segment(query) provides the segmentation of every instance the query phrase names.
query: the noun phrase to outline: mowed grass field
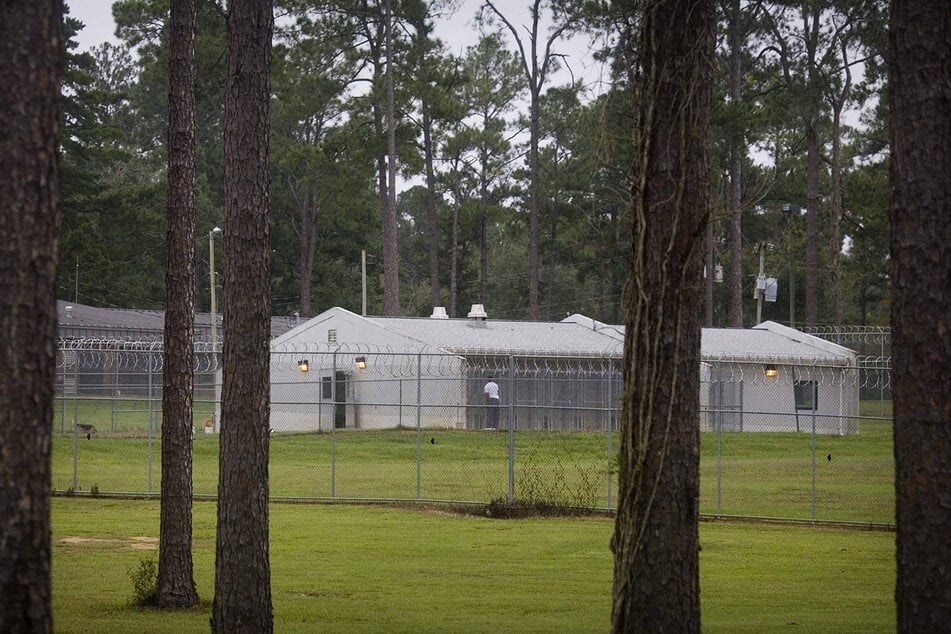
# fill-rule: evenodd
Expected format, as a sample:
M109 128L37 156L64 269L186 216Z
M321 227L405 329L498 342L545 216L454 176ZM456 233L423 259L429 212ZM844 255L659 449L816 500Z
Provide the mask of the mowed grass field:
M270 512L271 581L276 632L596 632L609 630L612 558L608 545L614 522L606 518L557 518L506 520L450 514L433 510L349 505L301 505L273 503ZM889 533L809 527L701 522L701 592L703 629L708 632L893 632L894 535ZM129 574L144 558L156 558L160 506L156 500L53 499L53 626L56 632L208 632L214 577L215 503L198 500L194 506L194 573L202 605L182 613L131 607L132 587Z
M719 516L745 516L881 524L894 523L894 477L891 422L877 417L882 406L878 402L862 405L872 413L861 422L861 433L848 436L816 436L815 443L808 433L701 433L701 514ZM340 430L316 434L272 434L270 448L270 482L272 498L454 501L484 503L509 495L509 433L449 430ZM90 439L62 432L59 422L54 425L53 490L110 493L160 493L160 415L153 413L153 433L147 435L147 403L140 401L81 401L77 407L79 421L92 421L100 431ZM587 432L518 432L514 433L514 495L519 499L598 508L614 508L617 493L613 459L618 447L618 434ZM197 495L214 495L217 491L218 435L198 433L194 437L194 490ZM196 430L210 409L210 403L196 403Z

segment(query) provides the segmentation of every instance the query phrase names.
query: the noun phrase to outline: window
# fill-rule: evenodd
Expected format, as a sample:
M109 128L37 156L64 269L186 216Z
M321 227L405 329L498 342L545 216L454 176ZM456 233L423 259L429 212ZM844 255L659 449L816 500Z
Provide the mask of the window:
M321 378L321 400L331 400L333 396L333 392L332 377L326 376Z
M327 339L328 343L332 344L337 342L337 329L328 329L327 334Z
M818 386L816 381L812 380L797 380L794 385L795 406L797 410L817 410Z

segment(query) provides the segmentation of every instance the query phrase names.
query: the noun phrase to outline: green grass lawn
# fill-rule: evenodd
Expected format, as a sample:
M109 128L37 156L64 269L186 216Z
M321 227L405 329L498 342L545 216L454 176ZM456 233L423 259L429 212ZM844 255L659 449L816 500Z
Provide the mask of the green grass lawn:
M739 433L721 434L718 460L716 433L701 433L701 512L707 514L813 519L812 511L815 504L815 519L823 520L879 523L894 523L894 471L891 422L863 419L860 434L845 436L817 435L814 468L811 435L791 433ZM812 492L813 468L815 475L815 501Z
M603 518L502 520L372 506L272 504L270 518L272 585L276 632L593 632L609 630L612 559L608 545L614 522ZM704 522L701 526L701 592L703 629L708 632L882 632L894 630L894 535L888 533ZM53 502L53 623L56 632L207 632L214 575L215 503L197 501L194 508L194 575L203 605L183 613L131 608L132 587L129 574L144 557L156 557L159 502L56 498Z
M812 457L812 438L807 434L779 433L701 433L701 514L727 516L731 515L891 524L894 516L893 465L890 423L869 419L863 422L861 433L849 436L817 436L815 466ZM272 498L425 500L485 503L508 495L508 434L425 429L418 438L415 430L369 431L346 430L334 433L274 434L270 444L270 481ZM520 499L589 507L614 507L617 480L612 471L618 437L592 432L516 432L514 458L515 496ZM53 449L53 490L111 493L160 492L160 438L104 433L92 438L55 435ZM213 495L217 492L218 435L199 433L194 438L194 491L200 495ZM813 500L813 468L815 475L815 496Z

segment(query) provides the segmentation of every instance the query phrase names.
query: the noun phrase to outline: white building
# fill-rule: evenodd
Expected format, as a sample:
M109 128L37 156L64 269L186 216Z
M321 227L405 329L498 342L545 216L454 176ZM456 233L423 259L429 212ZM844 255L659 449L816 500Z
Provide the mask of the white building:
M749 329L725 328L703 328L701 340L701 430L811 432L814 424L816 433L845 435L859 432L859 376L857 355L853 350L774 322L767 321ZM601 323L583 315L576 314L565 318L623 341L625 327Z
M575 314L560 322L492 321L477 304L466 319L449 319L438 308L430 318L364 317L342 308L331 308L271 341L271 426L274 431L326 431L330 429L434 428L481 429L485 414L483 386L493 376L502 389L502 427L514 421L518 430L605 430L616 423L621 381L624 329ZM797 431L842 434L858 432L858 385L855 352L771 321L750 329L702 329L701 400L702 430L741 431Z

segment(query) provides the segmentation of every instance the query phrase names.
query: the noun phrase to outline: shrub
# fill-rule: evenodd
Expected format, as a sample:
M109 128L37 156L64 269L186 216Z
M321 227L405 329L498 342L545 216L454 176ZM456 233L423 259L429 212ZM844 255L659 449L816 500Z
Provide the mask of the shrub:
M130 577L133 588L133 597L132 604L138 606L150 606L155 605L157 590L157 566L154 558L148 557L140 560L137 568L130 571Z

